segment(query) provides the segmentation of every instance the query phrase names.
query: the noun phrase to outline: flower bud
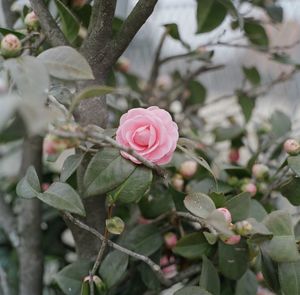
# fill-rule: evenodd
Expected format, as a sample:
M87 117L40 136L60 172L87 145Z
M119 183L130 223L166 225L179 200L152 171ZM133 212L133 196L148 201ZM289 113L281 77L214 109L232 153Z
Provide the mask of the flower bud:
M156 83L157 87L161 90L167 90L171 88L172 84L172 80L170 76L168 75L161 75L157 78Z
M117 62L116 66L117 70L123 73L128 73L128 72L130 68L130 60L128 58L124 57L120 57L118 61Z
M177 243L178 240L176 234L175 234L171 232L164 234L164 239L166 247L169 249L171 249L175 247Z
M247 183L242 186L242 191L244 192L248 192L252 195L250 196L255 196L257 192L257 188L255 184L251 183Z
M176 257L172 256L169 257L165 255L160 258L160 265L162 268L162 272L163 272L165 277L169 279L172 278L177 275L177 267L175 263L175 258Z
M24 22L26 26L29 30L36 30L38 29L40 25L39 20L37 16L33 10L32 12L28 13L25 18L24 21Z
M233 245L238 244L240 242L241 236L239 235L233 235L229 237L228 237L222 241L226 244L231 245Z
M230 224L231 224L232 221L232 217L230 211L226 208L218 208L217 210L223 214L227 223Z
M176 190L181 191L183 190L184 185L184 181L182 176L180 175L182 174L175 174L172 179L172 184Z
M186 160L188 161L184 161L180 166L179 171L181 175L185 178L190 178L196 173L197 169L197 162L193 160Z
M80 8L82 7L86 4L86 0L72 0L71 3L72 7L76 8Z
M12 34L6 34L8 35L4 36L1 42L1 52L2 56L6 58L15 57L19 56L22 48L21 43L18 37Z
M241 236L239 235L233 235L229 237L228 237L222 241L225 242L223 243L230 245L234 245L239 243L241 239Z
M256 279L259 283L260 282L264 281L264 277L262 273L263 272L258 272L256 275Z
M236 233L242 236L246 236L250 234L253 228L251 224L246 220L242 221L241 221L234 224L234 228L233 228Z
M230 163L234 164L238 162L240 158L240 156L239 149L232 148L229 153L228 158L230 162Z
M294 139L290 139L286 140L284 144L284 148L285 152L289 154L290 155L298 155L300 152L300 145L298 141Z
M269 169L266 165L262 164L254 164L252 168L252 173L255 178L263 180L264 179L268 178L269 174Z
M50 184L48 183L42 183L41 187L43 192L47 190L48 190L48 189L50 186Z

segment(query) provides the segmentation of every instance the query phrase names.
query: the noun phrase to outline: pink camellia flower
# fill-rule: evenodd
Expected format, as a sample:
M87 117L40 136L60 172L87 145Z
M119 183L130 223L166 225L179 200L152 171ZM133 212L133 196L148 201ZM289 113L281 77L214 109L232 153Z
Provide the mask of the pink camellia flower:
M224 240L224 243L230 245L234 245L239 243L241 238L241 236L239 235L233 235Z
M218 208L217 210L223 214L227 223L230 224L231 224L232 221L232 217L230 211L226 208Z
M172 119L171 115L166 111L155 106L153 106L146 109L142 108L135 108L130 110L121 117L119 126L116 133L116 140L119 144L132 149L149 161L156 164L161 165L166 164L170 161L175 150L179 135L178 132L178 126ZM137 164L142 163L134 157L123 151L121 151L122 156Z
M175 247L177 243L178 240L176 234L172 233L173 232L169 232L165 234L164 237L165 244L168 249L171 249Z
M290 154L291 155L296 155L300 153L300 145L298 141L294 139L289 139L284 142L284 146L283 146L286 153Z
M188 161L184 161L180 166L179 171L181 175L185 178L190 178L196 173L197 169L197 162L193 160L186 160Z

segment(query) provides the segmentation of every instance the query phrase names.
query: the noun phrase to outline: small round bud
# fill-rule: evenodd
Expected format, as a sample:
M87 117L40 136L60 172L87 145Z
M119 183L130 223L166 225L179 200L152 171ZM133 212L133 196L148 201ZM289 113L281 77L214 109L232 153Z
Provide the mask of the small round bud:
M169 249L171 249L175 247L177 243L178 240L176 234L175 234L171 232L164 234L164 239L166 247Z
M75 8L80 8L84 6L86 4L86 0L72 0L71 3L72 7Z
M240 158L240 156L239 149L232 148L229 153L228 158L230 162L230 163L234 164L238 162Z
M250 234L253 228L251 224L246 220L238 222L235 224L234 225L234 231L238 234L242 236L246 236Z
M234 245L239 243L241 239L241 236L239 235L233 235L229 237L228 237L222 241L225 242L223 243L230 245Z
M33 10L32 12L28 13L25 18L24 21L24 22L26 26L29 30L37 30L39 27L40 26L38 17L37 16Z
M197 162L193 160L186 160L188 161L184 161L180 166L179 171L181 175L185 178L191 178L196 173L197 169Z
M247 183L242 186L242 191L244 192L248 192L252 195L250 196L255 196L257 192L257 188L255 184L251 183Z
M170 76L168 75L161 75L157 78L156 83L157 87L161 90L167 90L171 88L172 84L172 80Z
M48 189L50 186L50 184L48 183L42 183L41 187L43 192L47 190L48 190Z
M263 180L264 179L268 178L269 174L269 169L266 165L262 164L254 164L252 168L252 173L255 178Z
M1 53L5 58L16 57L20 55L22 48L21 43L18 37L12 34L6 34L8 35L4 36L1 42Z
M178 174L175 174L172 179L172 184L176 190L181 191L183 190L184 185L184 181L182 175Z
M165 255L160 258L160 266L162 267L162 271L164 274L165 278L169 278L168 279L172 278L177 275L177 267L175 263L176 261L174 256L171 256L169 257Z
M285 152L289 154L290 155L298 155L300 152L300 145L298 141L294 139L290 139L286 140L284 144L284 148Z
M264 277L262 273L263 272L258 272L256 275L256 279L259 283L260 282L264 281Z
M117 70L123 73L128 73L130 68L130 61L129 59L125 57L121 57L117 62L116 66Z
M232 221L232 217L230 211L226 208L218 208L217 210L223 214L227 223L230 224L231 224Z

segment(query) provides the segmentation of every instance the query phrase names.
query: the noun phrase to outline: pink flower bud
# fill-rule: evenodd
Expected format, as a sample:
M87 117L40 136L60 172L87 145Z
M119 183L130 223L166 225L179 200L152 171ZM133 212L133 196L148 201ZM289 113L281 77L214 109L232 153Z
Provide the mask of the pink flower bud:
M7 58L12 57L16 57L20 55L21 51L22 48L21 43L18 37L12 34L8 34L2 39L1 44L1 54L5 57Z
M185 178L190 178L196 173L197 169L197 162L193 160L186 160L188 161L184 161L180 166L179 171L181 175Z
M37 16L33 10L32 12L28 13L25 18L24 21L25 24L28 29L33 30L37 30L39 27L39 20Z
M234 245L239 243L241 238L241 236L239 235L235 235L231 236L224 240L224 243L230 245Z
M130 61L129 59L125 57L121 57L117 62L117 70L123 73L128 73L128 72L130 68Z
M298 141L294 139L289 139L287 140L286 140L284 144L284 148L285 152L291 155L296 155L300 153L300 145Z
M172 80L170 76L168 75L161 75L157 78L156 83L157 87L161 90L167 90L171 88L172 84Z
M175 263L175 257L173 256L167 257L169 256L165 255L160 258L160 265L162 268L162 272L163 272L165 277L167 278L171 278L175 276L176 276L177 272L177 267Z
M239 149L236 149L232 148L229 153L228 157L230 162L233 163L233 164L238 162L240 158L240 156Z
M172 179L172 184L176 190L181 191L183 190L184 185L184 181L181 175L179 174L175 174Z
M50 184L48 183L42 183L41 188L42 186L42 191L46 191L50 186Z
M171 249L175 247L177 243L178 240L176 234L175 234L171 232L164 234L164 239L166 247L169 249Z
M169 258L165 255L161 257L160 260L160 265L161 267L165 266L169 264Z
M255 184L251 183L246 183L248 184L244 184L242 187L242 191L244 192L248 192L252 195L250 196L255 196L257 192L257 188Z
M242 236L246 236L250 234L253 228L253 226L246 220L242 220L244 221L240 221L235 224L234 224L233 228L236 233Z
M86 4L86 0L72 0L71 4L72 6L72 7L76 8L80 8L84 6Z
M256 275L256 279L259 283L260 282L264 281L264 277L262 273L263 272L258 272Z
M264 179L268 177L269 173L269 169L266 165L260 164L254 164L252 168L252 173L255 178L260 179Z
M232 217L230 211L226 208L218 208L217 210L223 214L227 223L230 224L232 221Z

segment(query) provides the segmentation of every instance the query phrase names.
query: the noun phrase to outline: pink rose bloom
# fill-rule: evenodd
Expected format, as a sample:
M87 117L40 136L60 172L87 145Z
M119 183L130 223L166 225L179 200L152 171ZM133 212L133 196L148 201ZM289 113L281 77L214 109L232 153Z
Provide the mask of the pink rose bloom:
M116 134L116 140L119 144L132 149L149 161L156 164L161 165L166 164L170 161L175 150L179 135L178 132L178 126L172 119L171 115L166 111L155 106L153 106L146 109L142 108L135 108L130 110L121 117L119 127ZM121 151L122 156L139 165L141 162L132 156L125 152Z

